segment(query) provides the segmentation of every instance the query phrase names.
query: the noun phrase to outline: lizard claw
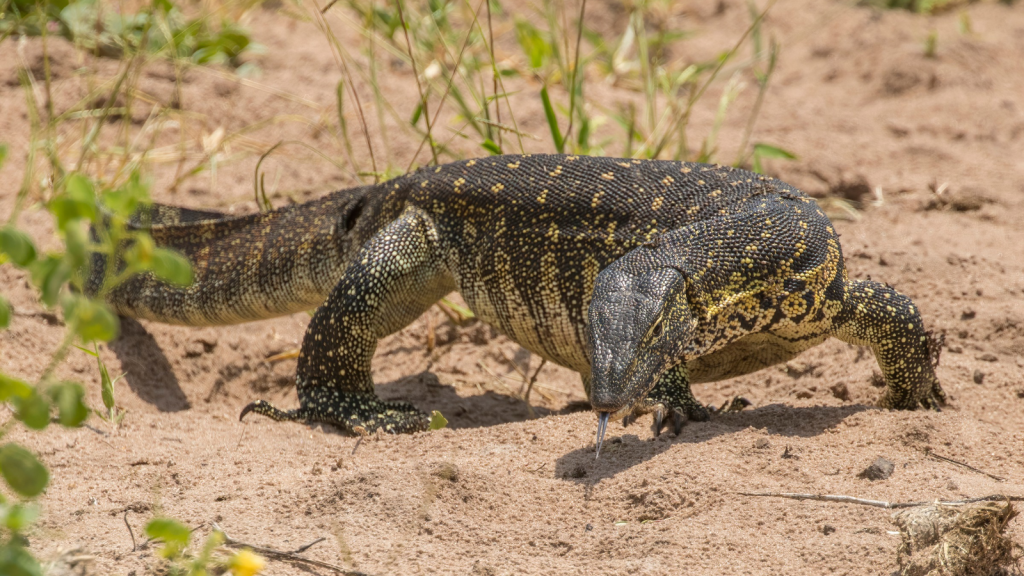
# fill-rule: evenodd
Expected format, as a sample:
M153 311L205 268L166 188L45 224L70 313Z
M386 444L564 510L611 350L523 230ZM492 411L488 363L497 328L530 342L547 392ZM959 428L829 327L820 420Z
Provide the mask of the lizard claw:
M653 411L652 432L654 437L660 436L662 430L667 422L664 417L664 409L659 406Z
M672 411L672 417L674 433L678 436L681 432L683 427L686 423L688 419L686 414L677 409Z
M266 416L276 421L292 421L309 423L320 422L335 425L348 432L356 433L356 427L373 434L378 428L390 433L409 433L426 430L429 423L429 417L409 403L401 402L385 402L374 397L348 396L330 395L331 402L318 402L315 396L299 400L303 404L299 409L284 411L263 400L258 400L247 405L240 414L240 420L251 412Z

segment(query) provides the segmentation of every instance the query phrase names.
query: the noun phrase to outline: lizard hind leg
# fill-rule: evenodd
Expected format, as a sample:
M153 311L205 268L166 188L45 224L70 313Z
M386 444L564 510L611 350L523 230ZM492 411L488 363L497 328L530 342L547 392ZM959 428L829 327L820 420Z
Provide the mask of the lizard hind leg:
M884 408L912 410L920 406L936 410L946 402L946 396L934 372L930 337L925 330L918 310L910 299L889 286L871 281L848 281L845 291L843 309L833 321L833 334L841 340L856 345L869 346L874 353L886 383L886 391L877 403Z
M318 308L307 328L300 353L296 379L300 408L287 411L281 410L262 400L248 405L242 413L254 412L276 420L330 423L354 433L369 432L407 433L427 429L429 417L409 403L383 401L375 395L370 364L379 339L406 326L454 288L454 282L436 247L436 234L429 216L411 207L366 243L322 306Z

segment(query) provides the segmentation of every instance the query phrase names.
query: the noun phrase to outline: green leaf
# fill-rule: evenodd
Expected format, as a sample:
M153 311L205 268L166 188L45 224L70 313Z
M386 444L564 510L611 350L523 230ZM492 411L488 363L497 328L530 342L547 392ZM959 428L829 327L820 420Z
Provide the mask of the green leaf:
M560 130L555 113L548 94L547 87L543 86L540 93L545 114L555 147L559 153L564 153L564 146L563 137Z
M502 151L500 147L492 140L488 138L481 143L481 147L488 151L493 155L501 155Z
M8 146L5 144L0 144L0 168L2 168L8 154Z
M437 430L447 427L448 421L440 412L435 410L431 414L430 421L428 426L428 430Z
M68 176L65 185L65 190L68 197L76 201L92 204L95 200L95 190L91 181L85 176L79 173L75 173Z
M145 529L147 536L153 539L162 539L165 543L182 547L187 546L191 535L191 532L188 527L173 519L161 518L156 518L148 523Z
M422 101L414 110L412 117L410 119L410 124L415 127L417 123L422 114L423 110Z
M37 560L24 548L16 544L7 544L0 547L0 573L9 576L43 576L42 570Z
M26 267L36 259L36 250L30 238L24 233L11 226L5 226L0 229L0 252L8 257L17 267Z
M116 337L119 331L120 323L116 315L111 312L106 303L96 300L92 300L79 294L67 294L62 300L65 321L86 343L98 340L108 341Z
M78 427L88 417L89 411L84 402L85 390L79 383L65 381L51 387L47 391L53 401L57 405L60 423L66 427Z
M89 256L89 241L85 226L67 226L64 231L64 237L66 252L66 256L69 266L74 269L78 269L84 266L88 260Z
M11 309L7 300L0 294L0 330L5 329L9 326L11 317Z
M39 495L47 485L49 478L49 474L47 470L31 452L16 444L10 443L0 446L0 473L15 492L26 497L33 497Z
M28 398L33 392L34 388L30 385L23 381L0 373L0 402L6 402L13 398Z
M140 204L149 204L149 193L148 186L143 182L138 172L133 172L127 182L117 189L104 191L101 196L103 205L116 215L126 219L135 213Z
M161 248L157 248L153 250L151 264L154 274L160 279L172 284L183 286L189 286L192 282L192 269L189 260L178 252L169 249Z
M754 146L754 154L764 158L776 158L794 160L799 158L795 154L781 148L766 144L760 143L756 143Z
M32 505L14 504L9 506L0 506L0 523L13 532L21 532L37 519L39 515L39 507Z
M22 398L15 398L14 403L16 410L16 417L20 420L28 427L37 430L42 430L48 426L50 419L50 403L34 389L32 393L26 397Z
M49 210L56 217L59 230L64 230L70 222L80 219L95 219L96 213L95 194L93 185L87 178L80 174L72 174L67 179L65 185L65 194L54 199L48 205Z
M28 267L33 282L41 293L40 299L48 306L56 304L61 289L72 276L72 268L64 258L52 254L43 259L37 260Z
M113 387L113 381L110 377L107 368L98 353L98 348L95 354L99 368L101 377L101 387L102 401L109 412L115 408L115 399Z

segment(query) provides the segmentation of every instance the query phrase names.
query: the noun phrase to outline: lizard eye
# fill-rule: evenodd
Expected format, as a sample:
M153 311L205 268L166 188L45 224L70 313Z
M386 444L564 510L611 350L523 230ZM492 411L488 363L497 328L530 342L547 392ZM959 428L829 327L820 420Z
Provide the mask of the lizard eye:
M662 334L662 320L663 319L659 318L651 329L651 333L654 338L659 338Z

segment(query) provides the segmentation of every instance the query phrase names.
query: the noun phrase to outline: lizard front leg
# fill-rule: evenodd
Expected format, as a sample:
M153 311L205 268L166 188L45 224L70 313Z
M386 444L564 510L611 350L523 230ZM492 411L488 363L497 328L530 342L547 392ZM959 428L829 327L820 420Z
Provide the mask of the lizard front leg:
M686 421L704 422L710 419L710 411L693 396L685 360L671 368L662 375L655 386L642 401L635 406L632 413L623 418L623 425L627 426L636 420L639 416L653 412L654 416L652 431L658 436L668 421L667 417L671 417L674 432L678 435Z
M298 409L283 411L260 399L246 407L241 416L251 411L279 420L331 423L353 432L358 426L370 433L379 429L393 433L408 433L426 429L429 420L427 415L406 402L384 402L374 392L371 370L371 361L379 339L402 328L418 317L440 298L455 288L437 248L437 235L429 216L415 208L408 208L402 215L369 240L308 325L300 353L297 372Z

